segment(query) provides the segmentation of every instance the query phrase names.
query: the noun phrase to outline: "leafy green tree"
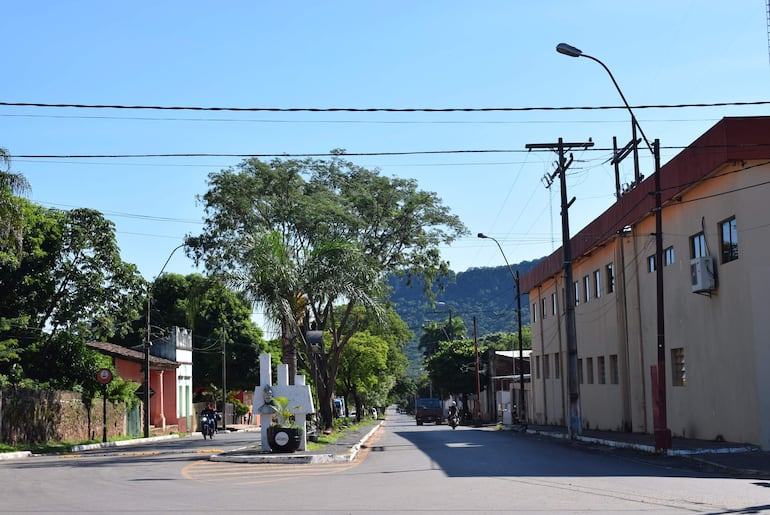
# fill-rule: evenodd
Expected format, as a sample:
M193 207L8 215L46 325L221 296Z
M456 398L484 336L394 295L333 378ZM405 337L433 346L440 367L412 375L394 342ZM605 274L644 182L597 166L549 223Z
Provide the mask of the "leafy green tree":
M301 284L302 265L309 251L309 234L316 217L312 216L313 202L306 197L306 184L301 174L301 164L294 161L273 160L270 164L250 158L238 166L209 175L209 191L202 197L205 207L206 218L204 232L199 236L187 238L187 243L197 261L204 261L208 271L222 278L228 283L238 287L273 320L281 327L282 361L289 365L289 375L292 381L297 369L296 345L306 307Z
M440 342L452 341L456 339L461 339L465 337L466 331L464 323L460 317L454 317L444 322L439 322L431 321L422 327L422 333L418 341L418 347L423 353L424 357L428 358L438 351Z
M440 259L439 247L467 231L458 218L450 213L435 194L418 190L416 181L385 177L335 156L330 160L276 160L268 164L253 159L243 162L237 170L230 169L210 175L210 189L204 197L207 217L203 235L188 239L196 258L204 260L208 270L222 275L248 292L254 301L263 305L281 326L283 361L289 365L290 373L296 369L297 342L302 336L302 326L312 324L329 335L329 343L321 345L312 364L315 370L321 416L327 427L331 427L332 397L342 351L356 332L361 321L354 310L357 305L378 313L387 295L385 281L389 274L422 277L429 292L435 278L448 273L448 265ZM307 352L313 352L308 343L304 342Z
M365 405L378 398L384 385L380 384L385 380L387 368L388 345L386 341L367 332L358 332L351 338L340 356L340 369L337 378L337 385L349 405L350 397L354 400L357 416L360 420Z
M508 333L510 332L498 332L485 335L479 339L479 346L488 349L509 351L513 349L518 351L518 332ZM522 349L531 349L531 327L528 325L522 327Z
M427 359L427 367L431 381L433 385L434 393L438 391L443 398L450 394L455 395L475 393L476 389L475 363L476 359L476 347L472 340L456 340L452 342L439 342L439 348L437 352ZM480 357L484 353L480 349Z
M11 160L10 155L6 149L0 147L0 266L7 266L14 267L18 266L22 251L23 231L23 225L22 204L18 196L27 192L30 187L23 175L14 173L10 171Z
M407 375L408 361L403 352L403 346L414 336L392 307L388 306L383 311L382 317L378 318L360 308L355 309L362 319L359 330L342 352L337 380L336 394L342 393L349 402L349 396L353 397L357 415L362 413L362 406L384 406L390 404L390 400L400 401L406 391L394 392L397 386L406 384L408 380ZM361 340L371 341L371 348L361 349ZM379 368L381 364L379 355L384 349L385 355L384 369ZM384 348L379 341L384 342Z
M22 256L18 266L0 266L0 375L18 374L21 369L29 377L41 382L54 381L61 385L78 386L90 372L94 356L86 351L84 343L90 339L104 339L129 328L128 323L137 317L140 294L144 288L144 283L135 266L121 261L112 223L96 211L85 209L66 211L43 208L21 199L25 232Z

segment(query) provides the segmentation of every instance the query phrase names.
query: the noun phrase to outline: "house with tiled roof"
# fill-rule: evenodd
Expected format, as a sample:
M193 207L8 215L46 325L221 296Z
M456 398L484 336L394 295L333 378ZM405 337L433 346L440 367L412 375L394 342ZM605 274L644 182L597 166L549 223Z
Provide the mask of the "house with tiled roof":
M150 348L149 362L150 366L150 426L157 432L181 431L186 432L194 428L194 414L192 402L192 333L184 328L173 327L169 336L154 343ZM144 384L144 350L124 347L113 343L92 341L87 343L90 348L112 357L116 373L121 379Z

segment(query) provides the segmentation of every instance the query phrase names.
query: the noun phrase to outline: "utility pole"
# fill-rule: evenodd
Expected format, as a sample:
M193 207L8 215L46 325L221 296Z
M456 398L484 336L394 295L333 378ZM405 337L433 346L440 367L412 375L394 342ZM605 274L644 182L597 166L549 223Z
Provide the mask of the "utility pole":
M475 316L473 318L473 326L475 354L475 364L476 386L476 401L475 405L476 407L475 412L476 424L481 424L480 388L480 371L479 354L477 332L477 320Z
M525 394L524 386L523 355L523 342L522 331L521 308L521 295L519 277L519 272L517 269L515 277L517 296L518 349L519 351L519 391L518 414L519 423L526 426L526 409L524 404ZM511 372L515 374L515 369ZM531 369L531 362L530 364L530 371Z
M226 371L226 333L223 327L221 336L222 338L222 382L223 386L222 399L222 422L223 430L226 430L226 426L227 412L226 408L227 404L227 394Z
M655 255L656 275L657 339L657 365L655 371L656 381L654 385L657 394L653 396L655 403L653 412L654 438L656 450L660 451L672 448L672 435L667 423L666 375L665 336L665 318L663 286L664 282L663 271L664 266L663 257L664 253L663 248L661 183L660 170L660 144L657 138L653 144L653 151L655 162L654 184L655 194L655 233L656 251Z
M550 187L557 175L560 181L561 202L562 235L563 243L562 248L566 298L566 329L568 361L569 419L568 432L571 439L581 434L582 428L578 375L577 344L575 314L575 294L572 270L571 244L569 230L569 221L568 210L575 199L567 200L566 172L573 160L572 154L567 161L565 153L573 148L580 148L584 149L594 146L592 141L585 142L565 143L561 137L557 143L526 144L527 150L539 149L555 150L558 155L558 168L552 175L546 175L547 187Z
M142 397L144 410L143 427L143 432L144 438L149 438L150 434L150 352L150 348L152 344L151 337L151 303L152 295L151 291L154 281L148 285L147 302L146 331L146 335L144 344L143 367L143 393Z

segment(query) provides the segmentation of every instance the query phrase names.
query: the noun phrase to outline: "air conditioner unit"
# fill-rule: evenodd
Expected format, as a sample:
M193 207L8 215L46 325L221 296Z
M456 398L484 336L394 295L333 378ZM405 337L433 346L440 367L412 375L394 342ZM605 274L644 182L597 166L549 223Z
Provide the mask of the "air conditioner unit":
M694 293L713 290L716 288L714 261L711 256L703 256L691 259L690 263L691 279L691 291Z

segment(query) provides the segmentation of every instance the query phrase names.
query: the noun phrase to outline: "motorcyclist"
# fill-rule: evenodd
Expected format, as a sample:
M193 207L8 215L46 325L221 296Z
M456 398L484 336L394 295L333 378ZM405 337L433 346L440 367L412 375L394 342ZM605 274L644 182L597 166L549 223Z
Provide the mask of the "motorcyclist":
M458 410L456 402L453 400L449 402L448 411L448 415L450 420L458 416Z
M216 431L216 426L217 414L213 406L209 403L203 411L202 409L201 416L204 417L208 417L209 424L213 424L213 430Z

